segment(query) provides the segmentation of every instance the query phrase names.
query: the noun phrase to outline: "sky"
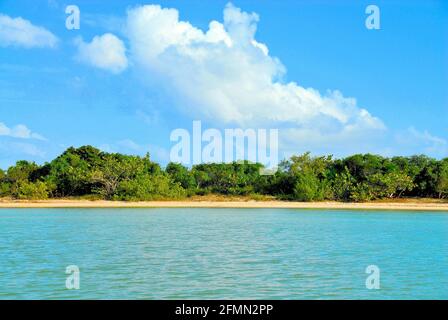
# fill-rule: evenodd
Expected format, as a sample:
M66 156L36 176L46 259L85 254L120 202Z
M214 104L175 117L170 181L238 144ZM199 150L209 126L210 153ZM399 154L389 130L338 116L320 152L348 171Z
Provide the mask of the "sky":
M308 151L315 155L330 154L341 157L356 153L374 153L386 156L422 154L440 158L448 156L448 3L442 0L410 1L337 1L257 0L211 1L189 0L144 2L122 1L0 0L0 168L5 169L22 158L44 164L71 146L93 145L105 151L138 154L150 152L151 158L165 165L170 159L170 133L179 127L191 131L193 120L201 120L203 128L279 129L280 158ZM80 28L70 30L66 27L67 5L76 5L80 11ZM379 8L380 29L368 29L366 7L373 4Z

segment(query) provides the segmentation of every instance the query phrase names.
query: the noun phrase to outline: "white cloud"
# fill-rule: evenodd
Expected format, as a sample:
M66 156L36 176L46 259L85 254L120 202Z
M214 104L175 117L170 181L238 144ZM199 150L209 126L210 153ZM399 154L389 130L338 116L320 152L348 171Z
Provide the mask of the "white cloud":
M448 157L448 143L445 139L435 136L431 134L426 130L420 131L411 126L407 130L397 133L395 137L396 145L402 150L400 154L410 154L415 153L415 149L421 150L423 153L437 157Z
M33 144L25 142L9 141L4 141L0 140L0 168L5 169L12 165L19 159L25 159L37 161L41 161L46 157L46 153L37 146Z
M278 59L270 55L268 46L255 38L259 18L257 14L244 12L229 3L224 9L223 22L211 21L207 30L203 31L186 21L181 21L177 10L154 5L137 6L128 11L125 34L129 44L129 64L138 69L141 77L152 86L169 93L176 107L190 118L208 121L208 125L229 127L236 125L243 127L280 129L280 147L286 154L311 150L316 153L342 155L361 152L375 152L384 154L401 152L407 154L419 149L429 154L436 155L447 153L447 142L424 131L420 132L412 128L405 132L390 132L381 120L359 105L355 98L346 97L338 90L332 90L322 93L315 89L302 87L299 83L283 81L287 69ZM78 42L80 59L94 66L119 72L127 68L128 60L123 42L112 34L94 37L91 43ZM118 142L118 147L133 151L142 150L140 146L128 140ZM139 109L138 114L146 119L146 111Z
M32 156L40 157L41 158L45 157L46 153L40 149L36 146L28 143L11 143L11 148L13 148L15 152L16 152Z
M134 8L128 11L127 34L129 38L131 56L136 67L143 69L148 80L153 84L162 85L174 98L178 107L191 117L227 125L236 124L245 127L276 127L286 129L279 132L290 132L297 138L284 140L296 146L308 142L309 137L318 137L315 143L341 141L348 144L358 136L374 135L385 131L383 122L358 106L355 99L345 97L337 90L321 94L316 89L302 87L295 82L284 83L281 79L287 71L279 60L269 55L268 47L255 39L259 15L243 12L229 3L224 10L224 23L212 21L205 32L180 19L177 9L168 9L155 5L147 5Z
M0 122L0 136L7 136L15 138L26 139L46 140L43 136L37 133L33 132L26 126L22 124L17 125L11 128L7 127L4 123Z
M34 25L29 21L20 17L12 18L6 15L0 13L0 47L14 46L28 48L32 48L36 47L39 48L48 47L52 48L56 46L58 40L56 36L46 29L42 27Z
M90 43L86 43L79 38L75 41L78 47L78 53L77 58L81 61L87 64L116 73L120 73L126 69L128 65L128 61L126 55L126 49L123 42L116 36L110 33L107 33L101 36L95 36Z

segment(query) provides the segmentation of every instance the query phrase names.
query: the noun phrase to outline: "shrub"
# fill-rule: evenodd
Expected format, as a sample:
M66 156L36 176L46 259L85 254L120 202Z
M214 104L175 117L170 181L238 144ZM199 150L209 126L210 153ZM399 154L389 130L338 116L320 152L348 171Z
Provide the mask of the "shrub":
M143 175L136 178L137 179L122 181L119 185L114 200L139 201L145 201L167 199L178 199L186 196L186 191L181 187L179 183L175 183L170 180L168 176L159 174L157 175Z
M318 194L319 182L316 177L310 174L299 174L298 178L294 187L294 199L301 201L311 201L319 199Z
M0 185L0 197L6 197L11 196L11 184L6 182L1 182Z
M47 187L45 183L40 181L38 181L34 183L30 182L24 182L20 183L18 190L17 196L15 196L19 199L37 200L38 199L47 199L48 197L48 192Z

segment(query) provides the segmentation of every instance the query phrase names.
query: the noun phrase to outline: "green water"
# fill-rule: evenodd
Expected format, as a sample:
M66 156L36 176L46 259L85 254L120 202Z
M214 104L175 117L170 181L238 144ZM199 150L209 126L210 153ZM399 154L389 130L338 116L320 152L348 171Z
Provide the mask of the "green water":
M448 213L365 211L263 209L0 209L0 299L289 299L448 299ZM71 264L80 268L80 290L66 289L66 268ZM380 268L380 289L366 289L366 268L371 264Z

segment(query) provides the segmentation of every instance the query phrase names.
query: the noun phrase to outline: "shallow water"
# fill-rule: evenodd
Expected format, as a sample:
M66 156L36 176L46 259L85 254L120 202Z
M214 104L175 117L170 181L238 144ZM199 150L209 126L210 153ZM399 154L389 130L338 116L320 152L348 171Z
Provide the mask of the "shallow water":
M0 299L277 299L448 299L448 213L413 212L274 209L0 209ZM71 264L80 268L80 290L66 289L66 268ZM366 289L366 268L371 264L380 268L380 290Z

